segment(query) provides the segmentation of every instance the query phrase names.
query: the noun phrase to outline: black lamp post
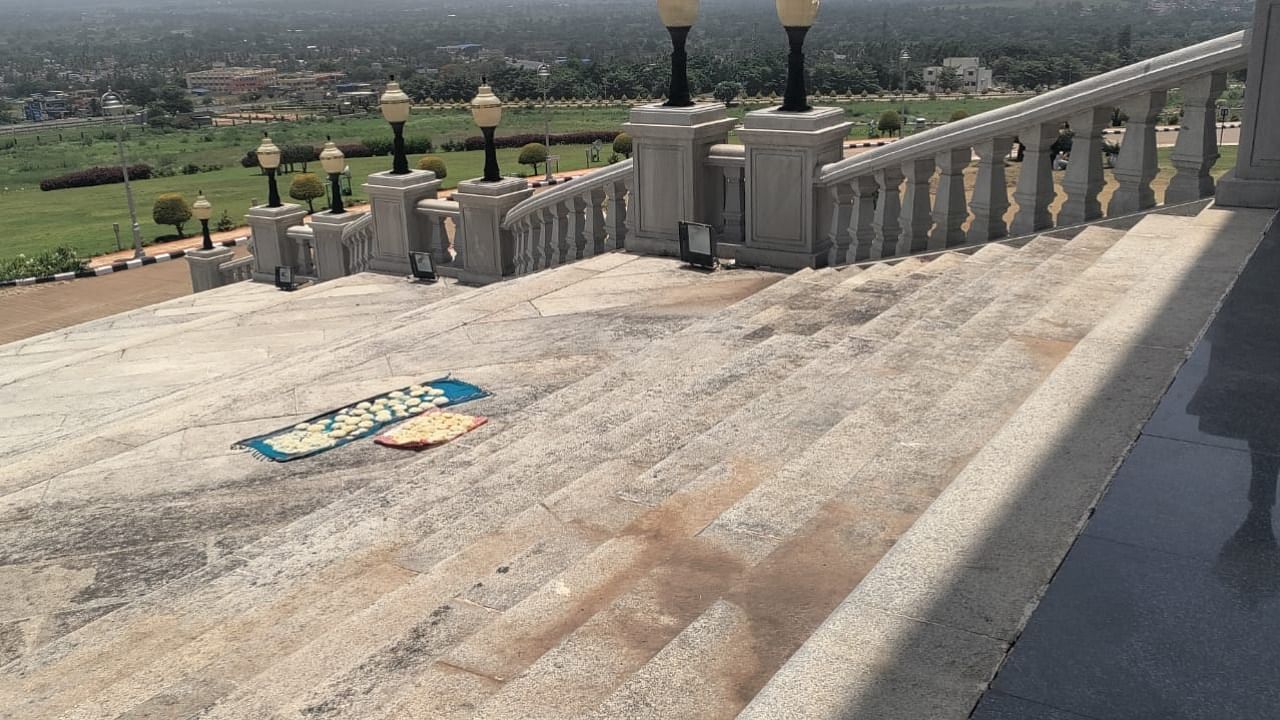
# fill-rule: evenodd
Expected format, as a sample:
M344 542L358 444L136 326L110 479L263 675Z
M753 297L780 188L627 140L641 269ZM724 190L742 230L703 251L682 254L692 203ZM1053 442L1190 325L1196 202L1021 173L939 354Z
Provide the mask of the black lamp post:
M397 175L404 175L410 173L405 147L404 136L404 127L411 114L411 99L403 92L393 75L380 99L380 110L393 129L394 139L393 168L390 174Z
M269 187L268 208L278 208L283 206L279 193L276 175L282 159L281 151L271 140L268 135L264 133L262 144L258 147L256 154L259 165L267 174Z
M803 45L807 33L814 23L821 0L776 0L776 9L789 39L790 51L788 58L788 72L782 112L807 112L812 109L808 102L805 75L805 60L803 52Z
M341 179L342 174L346 168L345 156L342 152L333 142L331 138L327 138L327 142L319 156L323 168L330 178L331 186L331 214L341 214L345 212L342 200Z
M201 223L203 240L202 246L202 250L206 251L213 250L214 248L209 228L209 224L212 214L212 206L202 191L199 191L197 199L191 206L193 216Z
M485 141L485 162L483 182L500 182L502 178L496 155L495 132L501 120L503 106L501 101L493 92L485 77L475 97L471 103L471 109L474 121L482 131Z
M699 7L699 0L658 0L659 11L663 24L667 27L672 41L673 49L671 60L672 65L668 98L665 107L689 107L695 104L691 97L689 86L687 69L688 57L686 49L687 39L692 26L697 18Z

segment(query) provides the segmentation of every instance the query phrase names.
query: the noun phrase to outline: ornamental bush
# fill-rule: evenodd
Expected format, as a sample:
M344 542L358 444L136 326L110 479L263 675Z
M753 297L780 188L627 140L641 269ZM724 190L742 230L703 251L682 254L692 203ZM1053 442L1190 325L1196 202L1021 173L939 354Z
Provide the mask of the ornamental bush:
M538 166L546 162L548 158L548 152L546 146L540 143L535 142L527 144L522 148L518 158L518 163L522 165L529 165L533 167L532 171L535 176L538 172Z
M92 167L82 170L42 180L40 185L41 191L50 191L63 189L121 183L125 180L120 167ZM143 162L129 166L129 180L144 180L152 178L154 174L153 167Z
M290 198L301 201L305 201L308 205L309 212L314 213L314 200L325 196L326 192L324 184L318 175L311 173L299 173L293 177L289 191Z
M613 141L612 147L614 152L621 155L626 158L630 158L633 151L633 141L629 134L624 132L617 135Z
M888 110L881 115L878 122L878 128L880 132L885 133L892 134L901 130L902 126L902 119L898 112L893 110Z
M183 227L192 217L191 210L181 193L168 193L158 196L154 204L152 214L154 222L159 225L171 225L175 227L179 238L185 237Z
M433 172L437 179L443 179L447 177L447 166L444 160L437 156L429 155L421 158L417 166L419 170L425 170Z
M616 130L610 131L588 131L564 133L551 135L551 140L557 144L563 144L588 145L598 140L606 144L612 143L618 134ZM494 140L497 148L513 148L522 147L531 143L541 144L544 139L544 135L538 134L520 134L498 137ZM484 149L484 138L480 136L472 136L463 141L461 150L472 151ZM445 144L446 150L449 145Z

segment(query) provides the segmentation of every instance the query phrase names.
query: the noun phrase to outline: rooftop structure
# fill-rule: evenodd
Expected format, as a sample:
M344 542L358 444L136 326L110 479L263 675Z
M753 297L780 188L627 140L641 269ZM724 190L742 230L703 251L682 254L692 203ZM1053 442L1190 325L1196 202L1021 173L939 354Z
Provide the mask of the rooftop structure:
M186 79L188 88L201 88L220 95L232 95L260 91L278 82L278 71L273 68L247 67L216 67L208 70L186 73Z
M979 57L953 57L945 58L942 65L926 67L923 71L923 78L927 92L936 93L947 91L943 83L944 73L949 70L955 74L957 85L956 90L969 93L982 93L994 87L992 69L982 66Z

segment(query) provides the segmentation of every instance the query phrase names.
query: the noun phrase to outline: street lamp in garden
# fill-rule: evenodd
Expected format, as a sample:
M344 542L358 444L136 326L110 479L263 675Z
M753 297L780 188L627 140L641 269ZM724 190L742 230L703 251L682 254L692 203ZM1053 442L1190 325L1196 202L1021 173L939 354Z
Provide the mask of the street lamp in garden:
M214 248L209 228L209 224L212 214L212 205L203 193L203 191L199 191L197 199L191 206L193 217L201 223L203 242L201 249L205 251L213 250Z
M808 103L805 74L805 61L803 50L805 37L815 21L820 5L820 0L776 0L776 7L779 18L787 33L790 47L787 81L782 112L809 112L812 108Z
M686 43L690 31L697 18L699 9L699 0L658 0L659 14L670 35L673 47L671 62L671 73L668 99L664 106L669 107L689 107L695 104L691 97L688 80Z
M346 168L346 161L344 153L337 147L330 137L319 155L319 159L325 172L329 175L331 184L331 205L330 212L335 215L345 213L341 197L342 192L341 181L342 174Z
M102 109L105 115L120 118L120 125L117 132L117 147L121 165L127 203L130 217L134 244L134 258L138 259L145 256L142 245L141 231L131 187L129 175L129 169L124 142L124 134L125 124L124 115L127 110L118 94L108 90L100 100Z
M908 64L912 58L908 50L904 48L899 56L902 75L901 91L902 105L901 112L904 124L907 113L906 93L907 89L908 71Z
M279 167L282 159L281 149L275 145L266 133L264 133L262 142L255 152L259 165L267 173L269 194L267 207L272 208L282 207L276 176Z
M483 182L500 182L502 178L496 155L495 132L501 120L503 107L501 100L496 96L484 78L476 96L470 104L474 122L482 131L485 142L485 161Z
M542 82L543 99L544 133L545 146L550 153L550 128L548 95L551 72L550 66L544 63L538 68L538 75ZM549 185L553 180L550 161L545 163L546 167L546 173L545 180Z
M397 175L410 174L405 148L404 135L404 128L411 114L411 99L403 91L392 75L380 100L380 109L385 120L391 125L394 135L393 168L390 174Z

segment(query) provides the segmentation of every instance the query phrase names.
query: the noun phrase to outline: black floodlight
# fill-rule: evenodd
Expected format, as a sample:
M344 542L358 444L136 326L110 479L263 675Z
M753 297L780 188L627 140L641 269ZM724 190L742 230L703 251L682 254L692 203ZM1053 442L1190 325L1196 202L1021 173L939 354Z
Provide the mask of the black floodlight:
M681 260L695 267L713 270L719 265L716 250L716 243L713 230L710 225L682 221L679 226L680 230L680 246Z
M277 288L286 291L292 291L296 289L296 284L293 267L287 266L277 266L275 269L275 283Z
M437 281L437 276L431 256L429 252L421 252L415 251L409 253L409 258L413 277L418 280L428 283L433 283Z

